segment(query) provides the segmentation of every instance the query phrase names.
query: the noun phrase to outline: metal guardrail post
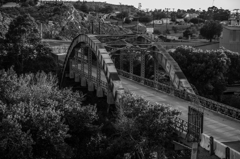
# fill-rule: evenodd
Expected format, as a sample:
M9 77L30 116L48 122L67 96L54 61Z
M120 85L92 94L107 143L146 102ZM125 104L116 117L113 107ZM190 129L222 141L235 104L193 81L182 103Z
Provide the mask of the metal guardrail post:
M225 159L230 159L230 148L228 147L226 147Z
M211 136L209 139L209 144L210 148L209 152L210 156L214 155L214 138Z
M144 84L145 72L145 53L143 52L141 52L141 83Z

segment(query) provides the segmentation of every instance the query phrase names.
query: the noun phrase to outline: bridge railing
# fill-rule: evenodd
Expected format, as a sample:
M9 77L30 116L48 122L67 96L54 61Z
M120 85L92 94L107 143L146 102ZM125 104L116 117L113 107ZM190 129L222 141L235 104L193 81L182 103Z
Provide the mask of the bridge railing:
M156 89L160 91L188 101L192 102L195 105L200 107L198 108L205 108L212 111L237 120L240 120L240 110L229 106L204 97L189 93L183 90L177 89L173 87L166 85L162 83L156 82L152 80L140 77L141 76L134 75L122 70L118 70L119 75L123 76L124 77L137 82L146 86Z

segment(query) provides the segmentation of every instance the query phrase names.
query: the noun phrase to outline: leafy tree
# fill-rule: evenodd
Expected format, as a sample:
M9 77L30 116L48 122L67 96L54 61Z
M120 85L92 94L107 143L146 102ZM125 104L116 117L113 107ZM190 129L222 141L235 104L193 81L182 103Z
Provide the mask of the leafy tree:
M206 20L216 20L221 21L228 20L231 12L229 10L219 9L217 7L213 6L211 7L209 7L207 11L204 10L200 13L199 18Z
M219 22L215 21L207 21L207 23L206 21L204 25L200 30L200 34L211 42L214 37L216 36L220 36L222 30L222 26Z
M0 124L1 128L0 133L0 154L2 159L17 158L23 159L34 158L61 158L65 159L70 158L81 158L78 154L78 150L86 150L86 147L91 148L89 145L91 140L95 141L94 132L97 132L96 126L92 124L97 120L96 110L96 106L82 106L83 95L75 93L68 89L59 90L58 87L56 78L50 74L41 73L33 74L26 74L19 77L12 69L8 71L1 71L0 76Z
M87 7L86 3L82 3L82 5L78 8L76 8L83 12L88 13L89 12L88 5Z
M215 99L219 101L220 100L220 96L225 89L227 83L226 78L230 64L230 60L224 52L223 50L219 49L220 50L216 50L208 51L198 50L189 46L189 47L185 46L181 46L176 49L171 55L176 61L179 65L183 72L186 76L190 83L194 85L197 89L200 95Z
M121 19L125 18L129 16L128 12L124 11L118 14L117 15L116 17L120 19Z
M198 32L196 27L192 26L188 28L183 32L183 37L184 37L188 38L190 36L191 37L194 35L192 34L197 34Z
M122 156L128 152L132 157L138 155L146 158L150 157L150 154L160 147L165 147L175 139L175 132L172 127L174 123L173 119L180 114L177 110L172 110L168 107L162 104L151 105L147 100L127 92L122 96L121 108L119 110L119 117L114 125L116 129L116 133L113 138L112 145L107 149L112 150L113 158L118 155L118 156Z
M240 53L236 52L233 52L229 50L222 48L221 48L227 56L231 60L231 64L228 70L227 76L228 82L228 84L232 84L239 83L240 81L240 70L239 72L240 68Z
M127 24L130 24L131 22L132 21L128 18L126 18L124 22Z
M197 24L205 22L203 21L205 20L198 18L192 18L192 20L191 18L189 22L194 23L192 24Z
M100 12L108 14L113 12L114 9L113 8L111 5L108 5L100 9Z
M145 23L149 23L152 19L152 17L148 15L143 16L139 17L139 22Z
M4 39L3 44L0 49L2 50L0 53L0 67L5 69L9 68L13 65L17 73L34 72L41 70L48 72L55 72L57 68L57 65L55 61L52 56L52 51L46 46L41 43L40 34L37 28L37 25L34 19L29 15L20 15L10 23L8 32L5 34L6 39Z
M172 31L173 29L174 33L177 33L178 32L178 28L176 26L172 26Z

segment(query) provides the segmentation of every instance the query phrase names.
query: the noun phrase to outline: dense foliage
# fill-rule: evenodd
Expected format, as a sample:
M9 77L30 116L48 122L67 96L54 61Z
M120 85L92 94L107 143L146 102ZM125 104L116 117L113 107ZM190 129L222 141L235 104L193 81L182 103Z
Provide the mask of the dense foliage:
M6 159L12 158L13 159L50 158L73 158L111 159L117 156L123 156L127 153L133 155L137 153L148 157L156 148L161 146L166 148L166 152L170 152L167 147L176 136L172 127L174 123L173 120L179 113L179 112L161 104L152 105L147 101L140 97L127 93L123 94L121 105L118 112L115 120L106 122L104 125L109 124L113 126L108 132L104 133L101 125L98 121L97 108L91 105L86 106L82 106L83 96L78 93L74 93L69 89L58 90L56 78L50 74L41 73L33 74L27 74L19 76L11 69L8 71L1 71L0 76L0 137L0 152L1 158Z
M130 93L123 94L119 118L115 124L116 128L115 141L112 146L117 146L121 156L122 156L121 151L124 150L123 153L128 153L134 156L144 156L144 158L149 158L152 152L156 151L160 147L165 147L167 152L169 152L169 156L175 154L171 150L166 148L172 143L172 141L176 139L176 134L172 127L174 123L173 119L181 113L177 110L173 110L169 107L163 104L151 104L146 100L141 97L134 95Z
M205 20L213 20L224 21L228 20L231 13L229 10L227 10L220 8L220 9L214 6L210 7L209 7L207 11L204 10L200 13L199 18L201 18Z
M186 76L190 83L194 85L197 89L200 95L201 95L213 98L217 100L219 100L220 96L225 89L227 82L227 74L231 65L231 61L229 57L225 54L223 49L208 51L198 50L194 48L185 46L181 46L176 49L171 55L176 61L179 65L183 72Z
M217 21L207 21L200 30L200 34L211 42L214 37L219 37L221 33L222 29L222 25Z
M37 25L32 17L28 15L23 15L16 18L10 23L8 31L5 36L6 37L3 41L3 45L0 46L1 51L0 54L0 69L2 68L7 69L13 66L17 73L36 72L42 70L46 72L56 72L57 65L54 59L53 60L51 49L41 43L40 34L38 30Z
M92 131L94 127L92 123L97 119L96 110L95 106L82 106L81 103L83 96L78 93L74 93L69 89L58 90L58 88L56 79L51 74L39 73L35 75L29 74L18 76L12 69L6 72L1 70L0 77L0 124L1 128L0 133L0 152L1 158L5 159L14 158L18 159L39 158L72 158L77 154L75 148L81 148L81 144L86 143L85 140L90 140L89 135Z

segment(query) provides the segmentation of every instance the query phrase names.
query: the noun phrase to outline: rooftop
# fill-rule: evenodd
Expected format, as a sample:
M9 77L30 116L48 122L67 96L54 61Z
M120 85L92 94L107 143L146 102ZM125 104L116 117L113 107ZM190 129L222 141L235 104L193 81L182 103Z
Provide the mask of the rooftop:
M240 32L240 25L227 25L229 26L225 26L223 27L229 30L239 30Z

